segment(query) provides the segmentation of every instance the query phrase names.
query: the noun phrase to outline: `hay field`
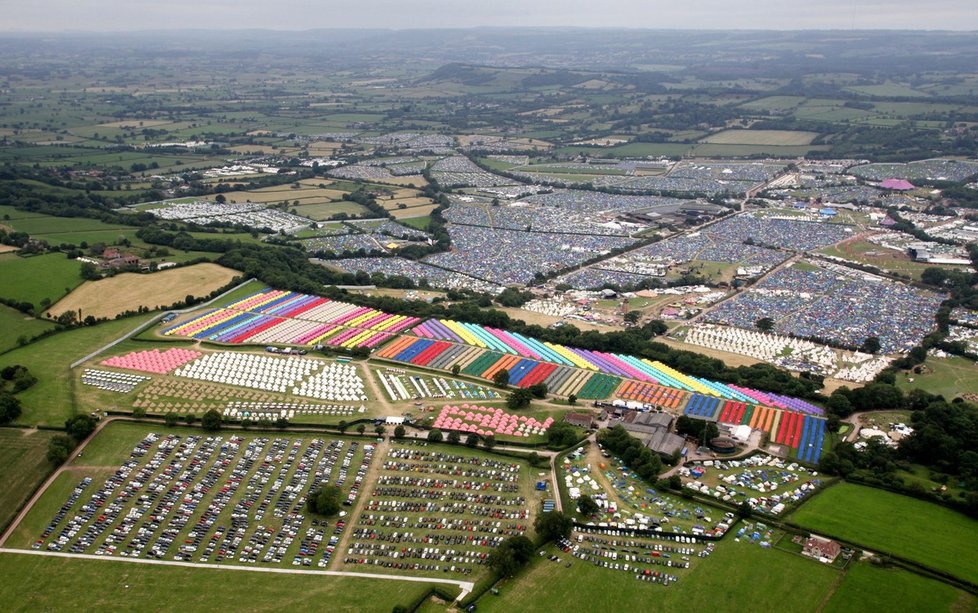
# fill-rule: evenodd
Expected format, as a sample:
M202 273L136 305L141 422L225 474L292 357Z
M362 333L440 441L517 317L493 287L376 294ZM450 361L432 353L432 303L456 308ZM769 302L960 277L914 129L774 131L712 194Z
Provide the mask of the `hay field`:
M809 145L819 134L812 132L777 130L747 130L733 129L723 131L703 138L700 142L716 144L763 145L786 146L794 146Z
M438 207L432 204L432 205L410 207L405 209L394 209L389 211L394 218L400 220L400 219L418 217L428 217Z
M52 307L49 312L54 316L70 310L81 311L82 318L92 315L97 318L105 317L111 318L127 310L134 310L141 306L146 306L152 309L159 305L169 305L190 295L201 297L227 284L240 273L209 262L188 267L178 268L149 274L123 273L110 278L85 283Z

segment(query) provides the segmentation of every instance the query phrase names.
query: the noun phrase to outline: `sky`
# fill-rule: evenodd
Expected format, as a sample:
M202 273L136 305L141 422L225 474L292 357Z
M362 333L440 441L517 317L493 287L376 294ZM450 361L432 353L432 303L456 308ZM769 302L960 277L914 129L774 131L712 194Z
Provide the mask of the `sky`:
M392 28L396 29L519 26L619 27L663 29L871 29L978 30L978 8L973 0L554 0L360 0L356 1L318 0L5 0L0 31L119 31L175 29L246 29L303 30L321 28Z

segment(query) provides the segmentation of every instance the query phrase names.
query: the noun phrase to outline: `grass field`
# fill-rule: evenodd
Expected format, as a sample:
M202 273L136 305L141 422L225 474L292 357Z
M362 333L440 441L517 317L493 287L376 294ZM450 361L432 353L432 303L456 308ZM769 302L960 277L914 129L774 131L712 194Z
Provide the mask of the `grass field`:
M666 588L636 580L631 573L598 568L554 549L562 561L558 565L544 558L535 557L531 567L514 581L500 586L500 595L487 594L478 601L478 611L564 612L648 610L654 602L655 611L678 612L701 611L814 611L829 592L839 573L824 565L786 552L735 542L728 538L720 544L711 556L697 565L677 583ZM573 562L571 569L565 568L565 560Z
M149 274L123 273L113 277L85 283L53 306L50 311L54 317L66 311L81 311L81 318L91 315L97 318L112 318L123 312L145 306L151 309L168 306L189 296L205 297L215 290L226 285L240 273L213 263L205 263L192 266L161 271Z
M0 607L7 611L90 611L110 609L114 611L204 611L245 609L252 611L313 610L328 605L329 611L389 611L396 605L409 605L430 588L429 584L354 578L287 574L245 573L221 569L203 569L145 565L116 560L102 561L50 558L13 554L0 554L0 573L5 578L0 584Z
M791 517L792 522L815 532L837 537L877 551L901 556L972 582L978 582L978 560L973 551L973 544L978 541L978 522L958 513L931 503L872 488L846 483L842 483L825 490L800 507Z
M792 146L809 145L818 134L813 132L778 130L749 130L731 129L707 136L700 142L716 144L763 145Z
M352 216L356 216L363 215L367 210L362 206L354 202L348 201L341 201L339 202L324 202L316 204L303 204L294 208L297 214L317 221L327 220L339 213L345 213Z
M827 613L874 610L879 611L894 610L911 611L945 611L962 612L975 610L976 600L974 596L943 583L895 568L880 568L861 561L852 566L846 573L844 580L834 593L823 610Z
M24 258L11 254L0 255L0 296L11 299L30 302L37 308L45 297L54 303L82 282L80 271L81 265L78 261L67 259L65 255L60 253L52 253Z
M978 367L972 362L964 358L955 356L947 358L928 357L924 365L932 371L922 374L898 374L897 379L897 386L906 391L913 389L922 389L933 394L940 394L949 400L966 393L978 393Z
M5 477L0 483L0 527L6 526L22 503L26 501L48 474L50 466L45 457L49 440L58 433L44 430L24 430L12 428L0 429L0 464L5 468Z
M28 339L54 327L52 323L27 316L20 312L5 305L0 305L0 353L18 346L18 339L23 337Z
M26 366L38 380L34 386L18 395L23 405L23 413L18 422L24 424L61 426L66 418L72 415L74 410L70 381L72 375L68 365L150 319L152 315L147 314L140 316L102 323L96 326L75 329L50 336L36 342L0 355L0 368L10 365L19 364Z

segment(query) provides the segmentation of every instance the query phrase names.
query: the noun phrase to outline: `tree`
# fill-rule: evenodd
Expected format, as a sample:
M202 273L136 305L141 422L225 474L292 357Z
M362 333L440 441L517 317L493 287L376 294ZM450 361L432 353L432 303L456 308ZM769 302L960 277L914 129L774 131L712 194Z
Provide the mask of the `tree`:
M534 527L538 535L544 538L546 542L569 537L573 526L573 520L569 517L558 511L554 511L549 513L540 513L534 521Z
M430 430L427 436L427 440L430 442L438 443L442 442L443 438L443 434L440 430L434 429Z
M509 382L510 376L508 370L504 369L501 369L494 374L493 379L494 384L498 386L503 388L507 387Z
M284 430L288 427L289 423L287 418L283 417L280 417L275 420L274 424L276 428L280 430Z
M528 456L528 461L532 467L536 467L540 466L543 462L544 458L540 454L533 450Z
M458 376L461 371L461 368L459 364L454 364L451 369L451 372L453 376Z
M399 440L404 438L406 431L403 425L400 424L395 427L394 432L394 438Z
M526 408L530 405L532 398L532 394L527 388L517 388L507 396L507 407L513 410Z
M312 513L327 516L331 516L335 515L339 512L341 505L341 491L339 487L335 486L324 486L315 491L311 491L307 500L307 508Z
M524 536L515 536L507 539L498 545L490 554L487 561L488 566L503 576L512 577L531 560L535 549L532 541Z
M218 194L215 198L215 202L219 204L223 204L227 201L226 197L222 194Z
M193 413L189 413L184 416L184 418L185 422L189 425L193 425L197 420L197 416Z
M874 336L868 336L863 342L860 347L860 351L865 353L874 354L878 353L880 351L881 347L880 341L878 337Z
M486 449L490 449L490 450L494 447L496 443L496 438L492 435L487 435L483 437L483 445Z
M768 317L764 317L759 319L755 322L755 326L760 330L766 332L771 331L774 327L774 322L772 318Z
M9 392L4 391L0 391L0 424L8 424L19 418L22 412L22 408L19 399Z
M577 502L577 508L582 515L589 517L598 512L600 508L596 501L590 496L586 494L582 494Z
M753 514L753 509L748 501L742 501L737 510L737 515L743 519L750 519Z
M580 437L580 434L577 428L563 421L552 424L547 431L547 438L548 446L552 449L563 449L577 442Z
M375 433L379 436L383 436L386 431L386 427L382 424L380 424L375 427Z
M542 399L546 398L548 392L548 388L546 383L541 382L536 384L532 385L528 388L530 392L535 398Z
M95 265L89 262L83 262L80 269L81 278L85 280L97 280L101 278L101 275Z
M170 427L174 427L178 422L179 416L176 412L171 411L166 413L164 417L164 422L166 426Z
M349 425L345 420L341 420L338 424L338 428L340 432L341 433L345 433L345 432Z
M577 396L574 394L570 394L568 397L568 404L574 406L572 405L576 405L577 400Z
M216 431L221 429L222 423L222 417L220 413L214 409L211 409L205 412L201 420L201 424L204 430L211 431Z
M363 435L365 432L366 428L365 424L362 423L357 425L356 430L357 431L359 435Z
M145 418L147 413L145 408L137 407L132 410L132 417L136 419L141 419Z
M638 311L627 311L623 317L624 322L632 325L637 324L641 317L641 313Z
M475 433L469 433L466 437L465 444L470 447L476 447L479 442L479 436Z
M75 441L80 442L90 435L96 429L97 421L89 415L76 415L65 421L65 428L67 432Z
M460 434L457 430L453 430L449 432L447 438L447 442L451 444L458 444L460 441Z
M75 445L75 440L68 436L59 434L53 437L49 440L46 457L49 462L54 465L62 465L68 458Z

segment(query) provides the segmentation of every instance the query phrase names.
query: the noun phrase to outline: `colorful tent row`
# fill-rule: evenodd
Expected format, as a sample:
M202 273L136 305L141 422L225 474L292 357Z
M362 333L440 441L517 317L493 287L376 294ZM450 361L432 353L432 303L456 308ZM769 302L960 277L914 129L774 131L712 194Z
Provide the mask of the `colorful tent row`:
M660 362L637 358L633 356L580 349L537 340L520 334L472 324L447 320L430 319L412 328L411 332L422 338L437 341L466 344L501 354L505 354L598 372L722 398L751 403L763 402L770 405L820 415L823 410L802 400L757 391L686 375Z

